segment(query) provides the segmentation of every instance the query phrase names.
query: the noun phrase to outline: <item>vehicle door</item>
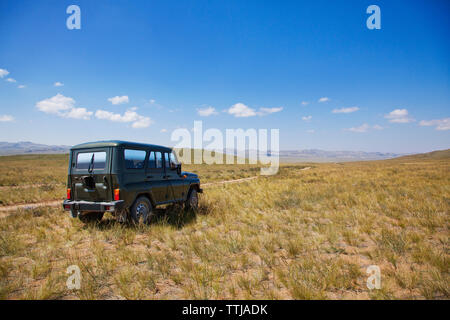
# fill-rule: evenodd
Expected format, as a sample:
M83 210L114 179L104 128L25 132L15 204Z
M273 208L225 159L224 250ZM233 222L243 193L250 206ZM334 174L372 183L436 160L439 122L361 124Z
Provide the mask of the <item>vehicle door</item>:
M95 149L82 149L73 151L71 159L71 168L70 172L71 176L71 187L73 194L73 200L79 200L99 202L104 201L110 201L112 198L111 179L110 170L110 161L111 148L97 148Z
M177 169L178 162L176 157L173 151L170 153L165 153L165 167L167 180L169 181L172 189L173 195L173 200L180 201L184 199L185 193L184 182L181 176L178 174Z
M163 165L163 157L162 152L158 151L150 151L146 171L146 181L151 189L154 201L158 204L168 201L170 192L169 185L165 176L165 173Z
M149 190L145 180L146 174L145 164L147 157L147 152L145 149L133 148L123 148L123 168L122 183L126 191L123 195L128 201L132 202L138 192Z

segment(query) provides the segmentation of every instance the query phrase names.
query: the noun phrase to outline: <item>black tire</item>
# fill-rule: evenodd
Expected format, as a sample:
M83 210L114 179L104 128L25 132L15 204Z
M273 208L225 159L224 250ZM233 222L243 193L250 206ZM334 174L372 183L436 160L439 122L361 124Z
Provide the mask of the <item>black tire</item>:
M187 201L186 199L185 206L186 210L193 210L194 212L197 211L198 207L198 193L196 189L194 188L192 188L189 193L188 196Z
M101 221L101 220L103 217L104 213L102 212L88 212L79 215L79 219L84 223L93 223Z
M152 205L148 198L144 196L142 196L137 199L131 208L130 212L130 216L131 220L134 224L149 224L153 218L154 217L154 213Z

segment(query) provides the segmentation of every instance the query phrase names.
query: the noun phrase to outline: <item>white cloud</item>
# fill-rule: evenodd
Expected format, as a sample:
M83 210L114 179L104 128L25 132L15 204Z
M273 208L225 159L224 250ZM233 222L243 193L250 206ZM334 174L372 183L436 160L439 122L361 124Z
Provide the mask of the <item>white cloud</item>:
M362 125L358 127L353 127L345 130L347 130L353 132L362 133L367 132L367 130L371 127L366 123L362 124Z
M348 107L346 108L334 109L333 108L332 113L350 113L355 112L359 110L359 107Z
M18 85L18 89L19 87L21 89L27 87L24 85Z
M205 117L218 114L218 113L215 109L215 108L210 106L210 107L205 108L201 109L197 109L198 116L199 115Z
M249 117L254 116L256 115L256 111L242 103L236 103L227 110L228 113L236 117Z
M58 94L50 98L42 100L36 103L36 107L42 112L50 114L54 114L61 117L65 118L78 119L89 120L93 113L85 108L78 108L74 107L75 103L74 99L70 97L66 97L63 95L58 93Z
M87 108L72 108L68 113L64 114L64 117L69 118L78 119L89 120L91 115L94 113L85 109Z
M135 111L129 110L124 113L124 115L103 110L97 110L95 114L95 115L98 119L114 121L115 122L131 122L136 120L138 118L136 117L137 113Z
M1 69L0 67L0 78L2 78L8 75L10 72L5 69Z
M307 133L312 133L310 134L315 133L315 130L313 129L309 129L311 130L307 130Z
M326 97L323 97L319 99L318 102L321 103L330 101L330 98Z
M144 128L150 126L153 122L150 117L147 117L140 115L135 111L134 107L133 110L127 110L123 115L103 110L96 110L95 116L99 119L103 120L107 120L115 122L121 122L125 123L132 122L132 128Z
M152 118L147 117L139 116L140 118L136 121L132 123L132 128L145 128L150 126L153 122L151 119Z
M441 131L443 131L450 130L450 118L442 118L444 119L427 120L423 120L419 122L419 125L422 126L433 126L437 127L434 129Z
M162 133L168 132L167 131L167 129L164 128L159 131Z
M14 117L10 115L0 115L0 122L10 122L14 121ZM2 70L1 68L0 70Z
M283 107L278 107L268 108L262 107L262 109L261 107L257 113L260 116L264 116L270 114L279 112L283 110Z
M250 117L258 115L259 116L263 116L274 113L279 112L283 110L283 107L279 107L267 108L264 107L260 108L257 112L255 109L251 108L246 105L242 103L236 103L228 109L224 111L236 117Z
M16 83L17 81L15 79L11 78L7 78L6 80L7 82Z
M415 121L415 120L409 117L409 114L407 109L396 109L392 111L389 114L385 115L385 118L389 120L389 122L394 123L407 123Z
M58 94L51 98L45 99L37 103L36 106L40 111L47 113L53 114L57 114L63 116L69 109L73 108L75 102L74 98L66 97L58 93Z
M154 104L156 102L155 99L151 99L148 101L152 104Z
M55 87L59 87L64 86L64 84L60 82L55 82L54 85Z
M306 101L302 101L301 104L304 106L308 105L310 103Z
M310 115L308 116L304 116L303 115L302 120L305 121L309 122L312 118L312 116Z
M371 126L366 123L365 123L361 125L361 126L349 128L343 130L360 133L364 133L370 130L371 129L377 130L381 130L385 129L381 126L377 124Z
M109 101L114 105L126 103L130 102L128 96L114 96L116 97L108 98L108 102Z

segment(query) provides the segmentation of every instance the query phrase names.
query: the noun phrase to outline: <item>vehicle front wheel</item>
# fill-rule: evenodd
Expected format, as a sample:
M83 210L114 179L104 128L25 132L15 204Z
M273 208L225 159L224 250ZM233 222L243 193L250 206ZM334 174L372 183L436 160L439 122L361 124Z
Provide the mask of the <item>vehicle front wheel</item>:
M198 207L198 193L196 189L194 187L189 193L185 206L186 210L190 210L197 211Z
M131 208L131 210L130 214L132 222L136 224L149 224L154 216L153 208L152 207L151 203L147 197L143 196L140 196L135 202Z
M92 223L101 221L101 220L103 217L104 213L102 212L86 212L88 213L81 214L79 215L79 219L84 223Z

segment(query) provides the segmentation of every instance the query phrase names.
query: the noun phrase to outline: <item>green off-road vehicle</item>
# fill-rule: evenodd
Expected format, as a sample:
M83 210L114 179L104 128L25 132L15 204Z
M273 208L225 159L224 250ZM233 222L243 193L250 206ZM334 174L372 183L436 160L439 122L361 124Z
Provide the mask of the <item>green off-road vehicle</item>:
M184 204L186 209L196 210L198 206L198 193L202 193L199 177L195 174L181 171L181 166L171 148L155 145L118 141L100 141L77 145L71 148L69 163L67 189L67 198L63 203L64 210L70 211L73 218L77 217L84 222L101 220L105 212L110 212L120 221L130 220L136 223L149 223L154 216L154 208L159 205L175 203Z

